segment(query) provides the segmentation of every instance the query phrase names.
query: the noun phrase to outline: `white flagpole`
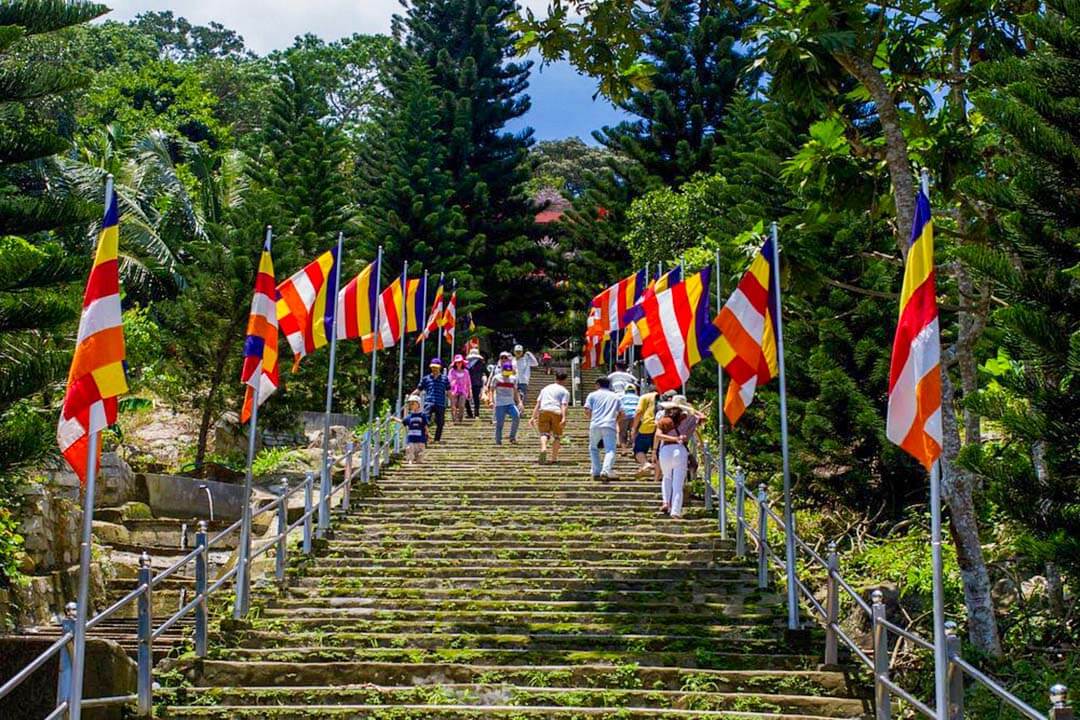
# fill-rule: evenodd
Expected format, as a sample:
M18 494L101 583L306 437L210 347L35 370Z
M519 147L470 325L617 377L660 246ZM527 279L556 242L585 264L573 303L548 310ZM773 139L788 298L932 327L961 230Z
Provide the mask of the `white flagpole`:
M933 608L935 691L935 710L936 720L948 720L949 714L947 663L948 656L945 629L944 589L942 547L941 486L940 461L935 461L931 467L930 475L931 533ZM923 194L929 198L929 172L924 167L921 171L921 187Z
M724 377L723 364L717 359L717 385L718 391L717 414L718 425L717 430L719 463L718 468L719 473L718 484L718 499L719 529L722 539L727 539L726 484L726 452L723 404L724 400L723 385ZM715 281L717 300L717 311L719 312L724 302L722 290L720 252L717 248L715 255Z
M372 342L369 399L369 428L374 432L374 424L376 399L375 395L376 389L377 355L381 332L380 328L379 305L381 293L381 265L383 249L380 245L377 254L375 284L375 299L373 333Z
M402 413L403 395L403 385L405 354L406 326L406 307L408 299L408 260L403 261L403 268L401 277L402 289L402 305L400 311L400 319L399 358L399 365L396 408L396 412L399 417Z
M330 434L330 417L332 409L334 378L336 367L336 345L337 335L336 326L337 294L340 290L340 273L343 251L343 233L339 231L334 273L334 298L327 297L327 307L333 307L333 321L329 330L331 334L330 343L330 352L323 429L322 455L320 483L320 508L317 532L318 537L324 537L329 527L329 497L331 489L331 473L328 466Z
M437 357L441 359L443 335L441 326L437 324L436 331L438 336L437 345ZM445 311L447 300L444 292L444 299L440 311L440 315L445 315ZM441 272L440 277L440 286L442 286L443 280L443 275ZM426 368L420 368L421 377L425 369Z
M452 359L455 353L456 343L457 308L455 297L454 314L454 325L451 329L450 338L450 346L448 352L449 359ZM457 283L456 279L452 279L452 291L451 296L453 299L455 292L456 294Z
M255 376L258 382L253 392L253 399L248 431L249 436L241 521L241 528L238 552L236 580L236 600L233 613L234 619L240 619L246 616L249 606L249 565L251 525L252 521L250 504L253 487L253 475L252 468L254 456L260 391L262 378L263 360L261 355ZM272 240L272 226L266 226L266 242Z
M785 559L787 582L788 628L794 631L800 627L798 600L798 590L796 584L795 528L791 494L785 364L783 336L782 305L779 274L780 253L777 222L772 222L771 227L771 235L773 243L772 283L776 291L777 305L775 318L777 334L776 338L779 373L782 457L784 492Z
M86 627L89 599L89 580L91 556L92 529L97 468L98 447L100 440L98 432L91 432L88 437L87 450L87 474L84 492L83 514L81 531L80 560L76 600L76 609L70 682L68 697L68 719L73 720L81 720L83 682L85 671ZM105 204L106 210L113 198L114 178L111 174L106 176L105 191Z

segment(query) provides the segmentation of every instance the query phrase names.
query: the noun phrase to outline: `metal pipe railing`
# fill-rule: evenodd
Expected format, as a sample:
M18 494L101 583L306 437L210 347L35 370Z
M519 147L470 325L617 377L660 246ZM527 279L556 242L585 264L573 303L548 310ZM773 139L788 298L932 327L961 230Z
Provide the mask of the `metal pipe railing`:
M235 565L213 582L209 582L209 550L240 528L243 520L238 520L212 537L208 537L206 521L199 521L194 549L158 573L153 573L150 556L144 552L140 558L138 587L86 621L85 628L89 631L134 602L137 614L137 690L135 694L79 700L79 709L134 703L138 717L150 717L153 698L152 670L154 642L190 614L194 614L194 644L197 657L205 657L208 650L208 598L237 578L245 577L250 583L250 574ZM252 519L273 511L277 522L276 532L246 557L246 564L275 548L275 579L284 583L289 534L302 525L301 551L306 555L312 552L313 520L318 516L329 520L332 496L341 493L341 509L350 508L352 479L358 475L363 483L379 475L381 466L391 462L398 453L390 442L391 418L380 418L364 432L359 448L351 440L345 447L343 480L321 496L318 507L313 504L313 474L307 473L304 482L289 489L285 479L279 496L252 511ZM76 603L67 603L62 636L0 687L0 699L10 694L35 672L55 657L59 657L60 665L56 706L44 720L63 718L69 714L68 689L73 681L70 645L75 635ZM193 597L155 628L152 615L152 595L155 588L190 564L194 564L195 592ZM304 513L291 524L287 523L289 498L304 492ZM330 478L336 460L331 456L326 471Z
M795 533L796 558L800 551L807 560L809 569L819 568L823 571L826 595L824 605L819 601L809 586L795 574L796 597L801 594L825 630L824 666L838 666L841 642L872 674L874 681L874 720L892 720L894 697L908 704L918 712L936 720L939 716L935 709L898 684L890 675L892 656L889 644L897 639L924 650L935 651L934 643L887 619L883 592L874 590L869 604L840 574L840 558L835 541L829 543L827 557L823 556ZM975 667L961 656L961 646L954 623L946 623L946 653L948 660L948 707L944 716L951 720L962 720L964 716L964 676L969 677L1029 720L1076 720L1068 701L1068 689L1063 685L1053 685L1049 694L1051 706L1048 714L1041 713L1011 693L996 680ZM734 510L735 556L741 558L747 557L747 540L753 540L759 588L768 588L770 566L786 569L785 561L769 545L770 524L775 523L778 530L785 531L783 517L772 507L765 485L760 485L755 496L748 488L745 475L739 470L734 477ZM847 595L855 607L864 613L871 625L873 642L869 655L840 626L841 595ZM707 444L703 449L706 465L706 496L708 507L712 506L710 472L714 458ZM726 482L720 481L717 491L722 514L726 512ZM747 494L757 513L751 518L747 510Z

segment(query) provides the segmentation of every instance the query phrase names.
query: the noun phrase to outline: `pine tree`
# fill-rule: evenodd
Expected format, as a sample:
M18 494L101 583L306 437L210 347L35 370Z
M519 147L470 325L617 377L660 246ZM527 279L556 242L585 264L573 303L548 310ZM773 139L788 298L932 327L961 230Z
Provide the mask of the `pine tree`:
M1066 0L1048 0L1043 11L1025 16L1020 23L1028 36L1035 39L1035 49L1027 56L978 65L973 73L981 88L972 95L973 104L1002 131L1000 150L988 172L969 178L961 185L992 229L991 246L961 248L964 259L996 284L995 295L1008 303L992 315L992 321L1002 332L1005 367L1000 370L996 386L984 391L975 399L983 416L1000 424L1007 442L967 448L965 464L990 479L990 490L1003 512L1031 531L1027 549L1035 558L1080 567L1080 502L1080 426L1075 419L1080 400L1080 294L1076 274L1080 261L1080 89L1075 81L1080 64L1080 7Z
M505 124L524 115L531 105L525 94L531 63L514 63L516 37L506 23L515 10L515 0L410 0L405 15L394 18L394 33L401 43L430 68L440 102L439 126L447 152L445 166L453 178L454 200L464 211L466 223L465 251L469 267L442 267L458 279L465 305L486 295L485 310L477 315L477 322L509 333L536 326L538 314L531 311L542 306L553 288L541 271L546 254L537 242L533 208L522 188L528 179L527 152L532 143L531 129L515 134L506 131Z
M50 194L34 163L65 149L69 141L60 134L57 121L48 115L47 104L63 94L84 86L88 78L61 61L44 59L35 49L42 36L85 22L106 12L105 6L87 3L28 1L0 3L0 236L0 267L5 268L0 283L0 478L8 475L7 471L51 448L53 416L39 411L40 403L27 402L64 379L70 354L70 343L60 335L78 318L78 284L89 266L89 251L83 259L68 259L63 247L48 231L89 221L102 210Z
M651 78L652 89L633 91L619 106L637 119L594 133L598 142L636 162L666 185L680 185L697 172L708 170L713 166L717 132L733 97L739 89L749 87L750 77L744 74L750 58L735 46L752 16L749 3L724 0L649 0L645 21L650 30L646 35L642 59L656 68Z
M419 269L455 270L465 266L465 217L459 205L454 202L453 176L446 166L448 151L443 130L439 127L440 109L428 66L402 51L386 82L387 102L374 115L371 134L364 144L359 173L365 257L373 256L378 244L384 247L384 267L390 269L387 278L408 259L413 266L412 275Z
M348 186L348 143L340 127L325 121L330 113L326 98L328 91L313 68L307 66L299 54L286 54L277 67L277 82L270 101L269 119L264 130L264 151L253 174L261 187L274 191L280 202L285 216L291 218L289 227L277 229L292 236L299 257L281 265L285 270L330 248L339 232L349 230L348 225L354 213Z
M616 153L605 172L591 174L589 188L575 202L575 211L570 215L570 248L580 266L577 272L592 281L584 294L591 295L633 269L622 239L629 228L626 215L632 200L663 186L677 187L697 173L711 170L715 163L718 131L736 94L751 81L743 73L750 60L735 46L751 16L747 4L715 0L650 1L642 24L648 28L641 60L654 66L650 90L634 90L618 106L637 118L593 133L595 140Z

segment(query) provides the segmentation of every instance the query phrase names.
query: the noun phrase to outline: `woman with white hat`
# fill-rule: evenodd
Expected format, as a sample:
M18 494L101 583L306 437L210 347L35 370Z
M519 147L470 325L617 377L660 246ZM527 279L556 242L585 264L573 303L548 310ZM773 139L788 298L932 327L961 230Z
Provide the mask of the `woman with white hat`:
M656 438L660 445L658 458L662 475L661 487L662 501L661 513L670 515L672 519L678 520L682 518L685 485L688 469L689 457L688 442L695 432L701 417L700 413L689 404L685 396L677 395L670 400L659 404L666 414L657 422Z

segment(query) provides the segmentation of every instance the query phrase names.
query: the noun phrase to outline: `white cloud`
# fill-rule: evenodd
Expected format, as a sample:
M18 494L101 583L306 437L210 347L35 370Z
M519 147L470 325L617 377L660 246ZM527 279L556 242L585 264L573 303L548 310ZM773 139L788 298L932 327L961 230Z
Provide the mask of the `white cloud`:
M360 33L384 33L389 32L391 17L403 10L398 0L112 0L108 4L114 9L106 18L125 22L141 12L169 10L197 24L217 21L241 34L249 48L260 54L290 45L295 36L310 32L329 40ZM549 0L525 0L525 4L539 14L545 11Z

